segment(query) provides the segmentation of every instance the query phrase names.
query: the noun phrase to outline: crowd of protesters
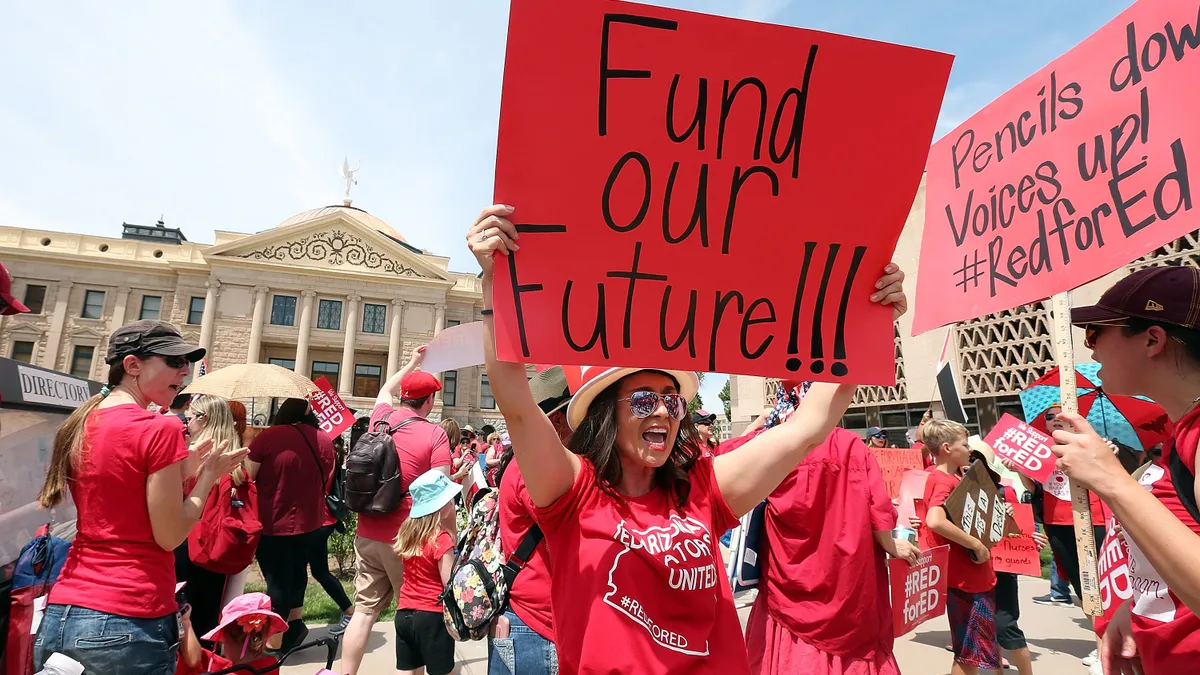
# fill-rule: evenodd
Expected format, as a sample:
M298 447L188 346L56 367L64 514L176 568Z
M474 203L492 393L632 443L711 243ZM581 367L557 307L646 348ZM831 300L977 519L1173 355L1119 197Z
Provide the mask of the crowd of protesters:
M396 670L444 675L454 668L454 642L442 621L442 595L455 560L456 504L467 481L497 488L500 538L508 556L534 542L488 635L489 672L498 675L619 672L886 675L900 672L894 654L886 559L918 560L919 548L950 545L948 614L954 674L1001 669L1003 649L1022 675L1033 672L1013 575L994 571L987 545L952 522L943 506L966 468L980 459L1008 504L1018 502L1017 492L1001 483L993 451L958 423L926 416L913 434L929 470L914 540L905 535L872 450L889 446L887 432L873 427L864 439L836 426L856 392L855 385L785 382L775 405L738 438L717 442L712 414L687 410L700 385L694 372L651 368L586 367L573 387L559 365L529 377L525 365L496 359L491 308L494 258L517 249L512 206L486 208L466 236L482 270L486 370L506 431L429 419L441 382L422 370L423 348L382 385L368 420L351 429L350 447L368 430L386 427L397 449L404 496L393 512L358 515L352 599L329 572L327 543L338 522L326 503L346 447L321 431L306 400L287 399L266 428L245 447L245 408L236 402L179 396L191 366L205 355L168 324L143 320L118 329L109 340L106 386L73 413L57 433L40 504L53 508L69 490L78 510L78 534L49 600L35 644L35 668L60 651L97 673L197 673L236 662L261 666L305 641L303 606L310 570L343 614L329 632L342 634L340 673L359 674L374 622L396 600ZM1159 457L1137 470L1141 457L1104 439L1081 417L1053 405L1044 412L1062 472L1092 491L1097 541L1110 515L1129 547L1134 591L1102 633L1094 673L1189 673L1200 656L1200 521L1194 477L1200 420L1200 271L1167 266L1134 272L1072 318L1100 364L1107 393L1147 397L1161 405L1175 425ZM717 540L762 504L762 579L744 632L740 625ZM1038 545L1052 548L1058 573L1080 594L1080 569L1069 506L1023 477L1027 500L1040 499ZM888 264L872 291L871 301L905 313L904 272ZM247 569L246 540L268 592L243 594ZM244 510L235 528L207 515Z

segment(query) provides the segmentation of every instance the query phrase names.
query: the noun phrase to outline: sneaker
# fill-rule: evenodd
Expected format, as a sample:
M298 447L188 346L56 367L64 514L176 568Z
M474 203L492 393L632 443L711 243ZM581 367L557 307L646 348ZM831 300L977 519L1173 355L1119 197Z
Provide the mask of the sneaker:
M1046 606L1068 606L1073 604L1069 598L1065 599L1059 598L1049 594L1035 597L1032 600L1034 604Z
M1082 659L1082 665L1090 667L1099 664L1098 654L1098 650L1092 650L1089 654Z
M1089 675L1105 675L1102 664L1097 662L1089 666Z
M343 614L339 623L328 625L327 630L328 634L332 636L337 636L341 635L346 631L352 615Z

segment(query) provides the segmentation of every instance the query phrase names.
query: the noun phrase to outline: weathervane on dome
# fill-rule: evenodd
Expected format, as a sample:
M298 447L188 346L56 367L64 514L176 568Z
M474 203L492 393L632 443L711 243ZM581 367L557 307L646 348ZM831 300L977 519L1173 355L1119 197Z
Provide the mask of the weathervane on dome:
M345 200L346 206L351 203L350 194L352 186L357 185L357 180L353 177L360 167L351 170L348 163L348 158L344 157L343 163L340 168L341 174L346 183Z

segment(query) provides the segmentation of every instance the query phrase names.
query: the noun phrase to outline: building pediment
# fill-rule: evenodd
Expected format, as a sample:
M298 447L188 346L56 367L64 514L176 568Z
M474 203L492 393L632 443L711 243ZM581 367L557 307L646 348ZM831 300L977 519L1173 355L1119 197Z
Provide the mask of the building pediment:
M240 260L295 267L344 270L382 276L447 281L447 276L432 263L424 260L419 252L398 240L334 211L316 220L287 225L214 247L205 252L206 259Z

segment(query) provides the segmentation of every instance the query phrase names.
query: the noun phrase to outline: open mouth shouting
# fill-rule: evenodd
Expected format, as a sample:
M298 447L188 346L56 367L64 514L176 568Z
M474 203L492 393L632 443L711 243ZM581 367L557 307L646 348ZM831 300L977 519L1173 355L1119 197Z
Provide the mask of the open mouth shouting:
M660 453L667 451L667 440L669 433L668 427L661 425L652 425L642 433L642 438L647 444L651 451Z

